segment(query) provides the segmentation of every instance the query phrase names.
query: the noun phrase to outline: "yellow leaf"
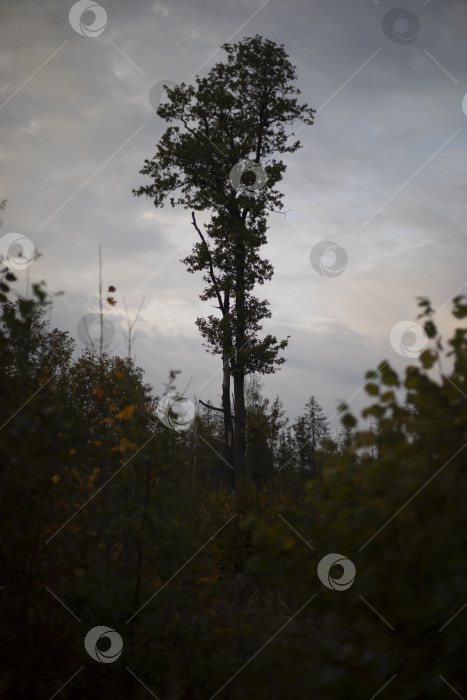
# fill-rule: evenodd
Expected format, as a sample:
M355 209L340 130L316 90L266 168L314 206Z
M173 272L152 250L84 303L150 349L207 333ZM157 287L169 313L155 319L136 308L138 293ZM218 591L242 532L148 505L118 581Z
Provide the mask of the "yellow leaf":
M95 440L94 443L95 446L101 446L102 442L99 440Z
M197 582L200 583L207 583L215 581L218 579L218 575L216 574L213 576L204 576L197 579Z
M76 453L76 449L72 448L70 448L69 453L70 455L74 455Z
M98 398L102 398L104 393L102 388L98 387L96 387L93 391L94 394L98 396Z
M60 481L60 476L58 475L54 475L52 478L52 482L56 484L57 483Z
M116 414L116 418L122 419L125 420L130 420L132 416L133 413L137 407L137 403L133 405L129 405L124 408L120 412Z

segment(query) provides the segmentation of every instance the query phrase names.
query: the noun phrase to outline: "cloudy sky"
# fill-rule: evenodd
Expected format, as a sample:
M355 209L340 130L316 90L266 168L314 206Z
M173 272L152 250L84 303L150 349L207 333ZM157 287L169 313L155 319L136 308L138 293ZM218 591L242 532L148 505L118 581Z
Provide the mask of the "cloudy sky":
M291 336L283 370L265 379L265 395L279 394L293 417L313 392L331 418L339 400L348 400L355 411L368 402L361 389L365 372L386 358L401 372L410 360L395 352L390 342L391 329L401 321L417 322L416 296L428 295L438 312L436 319L444 332L450 333L450 300L467 285L465 226L467 215L467 74L467 5L464 0L403 0L401 9L395 0L182 0L107 1L80 16L84 3L79 3L69 19L72 0L20 1L2 7L0 111L1 199L8 199L1 234L18 233L31 240L41 257L18 274L22 293L30 282L45 278L51 289L66 292L53 303L52 323L76 336L79 319L97 309L98 245L102 245L104 285L115 285L118 304L109 315L116 328L115 352L125 354L123 297L132 316L145 298L133 354L159 395L170 369L182 370L179 389L217 403L220 392L220 359L205 352L193 321L208 310L198 297L202 287L201 276L188 274L181 262L195 240L188 210L155 209L151 201L133 197L132 189L148 181L138 173L145 158L150 158L166 126L150 105L149 92L159 80L190 81L196 73L203 77L223 55L220 45L258 34L283 44L297 70L302 99L318 110L314 125L299 132L303 148L287 158L288 169L282 184L286 216L271 215L267 255L276 267L273 281L259 291L270 300L273 316L264 329L280 337ZM317 261L313 270L309 252L324 239L337 244ZM399 347L424 341L419 335L396 336ZM336 267L346 268L336 276L326 276Z

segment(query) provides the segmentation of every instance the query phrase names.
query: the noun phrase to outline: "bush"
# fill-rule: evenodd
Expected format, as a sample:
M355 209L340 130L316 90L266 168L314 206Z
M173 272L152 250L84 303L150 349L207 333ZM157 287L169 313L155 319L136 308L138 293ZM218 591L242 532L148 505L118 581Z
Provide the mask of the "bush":
M384 687L383 698L436 698L449 691L443 688L448 683L462 696L467 694L467 674L464 661L467 649L464 629L467 573L465 511L467 496L467 329L458 328L449 343L454 366L449 376L434 373L443 348L428 301L421 300L422 317L433 346L422 354L418 365L408 367L402 382L386 362L366 377L371 380L368 393L379 399L362 414L378 419L379 433L364 431L357 433L354 454L336 455L326 463L322 480L307 483L306 505L282 510L282 515L315 550L310 550L283 520L272 527L254 517L247 523L258 551L250 562L251 569L290 590L303 602L314 593L318 594L308 607L316 613L329 632L314 637L310 656L317 661L312 678L301 675L300 680L321 699L343 697L371 697ZM332 590L322 585L317 575L317 563L328 553L338 553L355 563L356 581L346 590ZM461 319L467 315L467 305L460 297L454 300L454 316ZM394 391L401 385L407 390L406 402L400 403ZM304 635L296 637L296 648L302 650L308 639ZM338 580L343 571L336 565L329 573ZM380 458L371 457L373 445ZM347 413L346 423L356 421ZM360 466L355 465L355 453L359 456Z

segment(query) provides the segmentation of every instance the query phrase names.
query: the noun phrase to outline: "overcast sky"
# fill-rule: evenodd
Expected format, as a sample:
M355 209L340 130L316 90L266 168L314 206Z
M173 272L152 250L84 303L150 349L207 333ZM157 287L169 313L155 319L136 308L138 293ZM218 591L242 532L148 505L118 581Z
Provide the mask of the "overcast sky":
M72 0L3 3L1 28L0 143L1 174L0 198L8 199L0 234L18 233L30 239L42 256L18 274L20 292L39 278L66 294L53 302L52 323L76 337L80 317L97 309L98 245L102 245L104 285L115 285L117 305L108 315L116 327L115 353L125 354L123 296L133 316L145 296L133 355L159 396L170 369L181 370L180 391L190 382L186 395L220 403L220 359L206 353L194 322L209 311L198 297L203 285L200 275L188 275L182 262L195 240L188 210L154 207L152 201L133 197L132 189L148 182L139 172L145 158L151 158L166 125L150 105L149 92L158 80L190 81L195 73L204 76L223 55L221 44L257 34L283 44L296 68L303 101L318 110L314 125L299 132L303 148L287 158L288 167L282 185L286 215L271 215L267 256L275 266L274 279L258 291L270 300L273 317L263 328L281 338L290 335L285 364L277 374L265 378L265 395L279 394L292 418L313 393L331 418L340 400L348 400L355 411L370 401L361 390L365 372L386 358L401 372L410 361L392 348L389 333L401 321L417 322L416 296L428 295L438 312L436 319L444 333L450 330L450 300L466 286L467 154L467 57L467 3L463 0L400 0L403 9L393 0L203 0L139 1L103 0L103 9L81 15L81 2L69 18ZM342 273L328 278L310 265L310 250L323 239L343 247L348 260ZM321 263L333 267L333 253L325 253Z

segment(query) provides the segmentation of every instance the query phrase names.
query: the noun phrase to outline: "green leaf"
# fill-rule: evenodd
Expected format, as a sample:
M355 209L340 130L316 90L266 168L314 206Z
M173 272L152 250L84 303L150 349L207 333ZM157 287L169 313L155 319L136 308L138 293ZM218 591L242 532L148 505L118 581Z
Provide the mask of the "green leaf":
M434 364L438 358L436 352L432 350L428 349L421 354L419 359L421 363L425 369L430 369Z
M365 385L365 391L371 396L375 396L379 394L379 388L376 384L372 383L369 383Z
M353 415L349 413L347 413L341 418L341 422L344 427L351 428L355 427L357 425L357 421Z
M389 365L385 365L381 370L381 381L388 386L399 386L400 382L397 374Z
M426 333L429 338L434 338L437 334L437 329L434 323L430 320L429 320L425 322L424 327Z

